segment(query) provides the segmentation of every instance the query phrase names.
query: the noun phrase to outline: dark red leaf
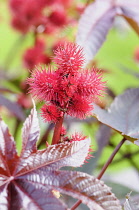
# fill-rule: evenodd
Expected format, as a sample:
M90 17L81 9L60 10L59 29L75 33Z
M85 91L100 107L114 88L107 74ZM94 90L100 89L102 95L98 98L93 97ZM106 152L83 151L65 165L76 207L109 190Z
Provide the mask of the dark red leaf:
M9 175L13 170L15 165L14 164L11 160L14 160L12 159L17 158L17 153L14 140L12 136L10 135L7 125L3 122L1 118L0 119L0 167L2 167L4 171L5 170Z
M106 38L106 36L113 23L115 15L116 15L116 7L110 1L106 0L102 1L96 0L96 1L89 5L86 9L81 18L79 22L77 37L76 41L77 43L78 44L83 47L85 56L87 62L93 59L93 58L105 40Z
M32 153L35 153L37 151L36 142L38 141L39 135L39 130L40 132L39 125L37 116L37 112L34 104L34 108L32 110L30 115L29 116L26 120L23 126L22 135L23 142L22 143L22 148L21 152L20 157L22 156L22 158L27 157Z
M43 177L41 177L39 174L37 177L36 173L33 177L33 175L31 175L35 182L33 184L33 182L26 179L24 180L23 176L22 179L16 181L16 186L22 198L23 198L24 195L24 199L22 201L22 206L24 206L26 210L32 209L37 210L38 208L44 210L50 209L55 210L55 209L60 210L65 210L67 209L65 205L58 199L55 197L52 191L52 189L49 185L49 183L46 188L45 185L40 182L44 180L44 176L42 180L39 179ZM39 178L38 182L36 182L36 179ZM51 179L48 179L48 183L50 180ZM47 178L47 175L46 176ZM46 181L46 178L45 179Z
M54 194L58 191L62 193L67 194L78 199L80 199L92 209L94 209L94 206L99 206L100 209L109 209L109 205L116 210L120 210L121 208L116 197L111 192L109 188L100 181L86 174L79 172L57 170L64 166L68 166L77 167L83 164L88 153L90 145L90 141L88 139L80 141L76 141L71 143L67 142L55 145L52 145L43 150L37 150L36 145L39 135L39 129L36 109L34 104L34 107L30 115L25 121L23 129L23 142L21 155L17 157L17 154L13 138L9 134L8 128L1 119L0 135L1 139L0 144L0 209L9 210L22 209L31 210L29 209L37 210L39 209L44 210L48 209L55 210L67 210L68 207Z
M38 150L37 152L32 154L27 158L20 158L20 163L17 167L17 169L16 173L20 174L20 175L24 174L28 172L31 172L38 169L41 170L41 169L45 170L50 167L51 167L52 170L56 170L62 167L67 166L77 167L83 164L84 161L87 155L90 143L90 141L88 140L84 140L80 141L76 141L72 143L69 143L67 142L55 145L50 146L46 149L42 150Z
M94 104L94 109L92 114L97 117L98 120L103 123L111 127L119 132L128 139L135 143L135 144L139 145L139 98L139 88L134 88L136 89L131 89L126 91L123 94L116 97L111 105L108 110L101 109L100 107Z
M0 186L0 208L6 210L7 209L8 210L7 206L8 208L8 197L7 184L4 184L6 185Z
M84 12L79 21L78 31L77 36L76 43L83 47L86 60L86 63L93 59L97 52L104 42L109 31L113 24L115 16L119 15L124 17L134 29L138 34L139 30L139 1L137 0L116 0L118 1L112 0L96 0L87 7Z
M52 171L48 169L47 171L42 171L38 174L34 173L28 174L22 177L27 182L20 182L20 186L21 185L23 190L26 189L27 193L31 194L33 193L29 190L32 188L32 185L37 187L37 188L41 190L41 189L45 190L46 196L47 198L47 195L49 199L49 196L50 190L56 190L60 192L61 193L66 194L78 199L82 200L82 202L86 204L90 209L103 209L108 210L112 209L116 210L120 210L122 209L117 198L113 195L115 194L111 193L110 188L106 186L103 182L99 180L94 177L81 172L69 171ZM32 191L35 192L35 189Z
M122 12L122 15L124 15L134 20L139 26L139 11L138 13L139 9L139 1L137 0L131 0L133 1L129 0L121 0L117 2L117 6L119 6Z

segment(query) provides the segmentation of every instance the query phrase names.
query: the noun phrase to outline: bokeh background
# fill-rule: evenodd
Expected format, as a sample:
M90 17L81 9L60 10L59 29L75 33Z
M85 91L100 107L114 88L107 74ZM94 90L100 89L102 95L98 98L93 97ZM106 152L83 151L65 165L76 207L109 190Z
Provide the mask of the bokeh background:
M53 65L52 61L53 53L57 46L65 41L70 41L75 42L78 29L78 22L87 5L93 1L69 0L68 1L60 0L46 1L38 15L39 21L32 19L38 10L35 6L29 7L29 3L23 7L19 6L17 1L0 0L0 114L9 127L11 134L15 136L18 151L20 152L21 148L21 128L25 119L28 115L32 106L31 96L28 93L28 86L25 81L30 75L36 65L42 65L46 67L49 65ZM107 82L107 94L97 103L103 108L107 108L117 95L121 94L126 90L130 88L139 87L139 38L137 34L122 17L116 17L114 24L107 37L106 41L99 50L94 59L89 63L88 68L96 67L103 72L104 78ZM94 152L93 156L86 165L76 170L83 171L90 174L97 175L106 161L116 146L123 137L115 131L97 121L95 118L91 117L82 121L72 118L66 118L65 123L69 134L74 132L80 131L91 138ZM109 167L103 178L106 184L111 187L116 196L124 202L126 194L132 192L133 199L139 199L139 166L138 162L139 158L139 150L136 145L126 142L114 159L113 163ZM41 134L40 140L38 144L38 149L45 148L45 141L51 142L53 124L44 123L39 114ZM38 113L42 105L36 101ZM79 207L79 209L85 209L84 205ZM69 203L68 198L65 198Z

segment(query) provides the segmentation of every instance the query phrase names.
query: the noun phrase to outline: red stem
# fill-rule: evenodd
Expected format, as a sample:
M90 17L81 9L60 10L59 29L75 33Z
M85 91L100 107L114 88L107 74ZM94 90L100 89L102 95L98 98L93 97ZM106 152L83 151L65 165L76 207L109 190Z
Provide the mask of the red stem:
M108 160L103 167L101 171L97 177L97 179L101 179L101 178L110 164L119 150L123 144L126 140L124 137L120 142L115 148L113 152L109 158Z
M83 201L79 200L69 209L71 210L75 210L82 202Z
M123 144L126 140L124 137L121 141L116 147L110 157L106 163L103 167L100 173L97 178L97 179L101 179L101 178L110 164L117 153ZM72 206L70 210L74 210L83 202L80 200L78 201Z
M58 122L56 124L54 130L52 141L52 145L57 144L58 143L60 139L60 135L63 122L64 116L62 116Z

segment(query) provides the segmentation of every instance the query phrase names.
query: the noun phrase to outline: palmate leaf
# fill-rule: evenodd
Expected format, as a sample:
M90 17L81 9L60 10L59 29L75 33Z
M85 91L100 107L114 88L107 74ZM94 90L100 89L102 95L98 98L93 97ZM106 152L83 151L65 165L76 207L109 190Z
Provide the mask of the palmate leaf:
M123 16L138 34L139 32L139 1L137 0L116 0L118 1L112 0L96 0L88 6L85 10L79 21L78 30L76 41L79 45L83 47L86 60L86 63L93 59L97 52L104 42L109 31L113 24L114 20L114 18L118 15Z
M108 110L101 109L99 106L95 105L94 104L94 109L92 114L97 117L98 120L103 123L118 131L119 132L128 139L135 143L135 144L139 145L139 88L134 88L136 89L130 89L126 91L122 94L116 97L111 105Z
M16 162L18 159L15 143L13 138L10 134L7 126L2 120L0 117L0 170L4 172L2 173L5 175L9 175L10 174L10 170L13 171L14 169L14 164L11 160L15 158ZM5 171L5 174L4 173Z
M131 0L133 1L129 0L120 0L117 4L117 6L119 6L122 12L122 14L129 18L133 19L138 25L139 27L139 11L138 13L139 7L139 1L137 0Z
M105 40L106 38L106 36L113 23L115 15L116 15L116 9L112 4L111 6L110 1L109 1L103 0L105 1L96 1L91 4L86 8L84 13L79 21L77 37L76 40L77 44L78 44L83 47L84 51L85 58L87 63L91 60L92 60L95 55Z
M22 156L22 158L28 156L32 153L37 151L36 143L38 140L40 132L39 131L39 125L37 115L37 113L34 102L33 100L34 107L31 112L31 114L26 120L23 127L22 133L23 143L21 152L20 156Z
M66 194L78 199L80 198L90 209L108 209L106 210L112 209L117 210L121 209L119 202L115 196L111 193L110 188L106 186L103 182L95 178L94 177L81 172L69 171L51 171L51 169L46 171L41 171L39 174L33 173L28 174L20 178L24 179L23 180L21 184L20 182L20 186L23 190L27 189L28 194L32 194L31 190L32 186L36 185L38 190L44 190L48 196L49 198L49 194L52 186L55 187L52 189L57 190L61 193ZM53 176L53 179L49 178ZM47 208L50 209L52 208Z
M46 149L41 150L37 150L36 145L37 139L39 136L39 129L36 108L35 110L35 105L29 117L26 120L23 127L23 143L20 157L17 154L15 144L13 138L9 133L8 128L2 120L0 122L0 139L1 137L0 146L0 209L7 210L23 209L30 210L30 209L37 210L39 209L44 210L65 210L69 208L60 199L56 197L54 193L56 190L60 192L81 200L92 209L122 209L116 197L111 193L110 189L99 180L93 177L81 172L58 170L64 166L68 166L77 167L83 164L88 153L90 145L90 141L88 140L76 141L71 143L67 142L55 145L48 146Z
M139 6L139 1L137 0L131 0L133 1L127 0L120 0L119 3L119 5L121 9L121 14L128 23L134 30L139 36L139 12L138 14Z

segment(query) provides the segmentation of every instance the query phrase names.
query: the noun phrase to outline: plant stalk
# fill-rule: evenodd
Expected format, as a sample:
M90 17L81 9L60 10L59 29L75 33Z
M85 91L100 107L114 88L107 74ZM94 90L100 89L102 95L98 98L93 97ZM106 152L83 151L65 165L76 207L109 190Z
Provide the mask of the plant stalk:
M79 200L69 209L71 210L75 210L82 202L83 201Z
M126 140L125 137L124 137L116 147L108 160L103 167L97 178L97 179L101 179L101 178L110 164L117 153ZM74 210L83 202L80 200L78 200L71 208L70 210Z
M56 124L54 130L52 141L52 145L57 144L58 144L58 143L60 139L60 135L63 122L64 116L65 115L63 115Z
M125 136L115 148L113 152L109 158L108 160L103 167L101 171L97 177L97 179L101 179L101 178L110 164L117 153L126 140L125 138Z

